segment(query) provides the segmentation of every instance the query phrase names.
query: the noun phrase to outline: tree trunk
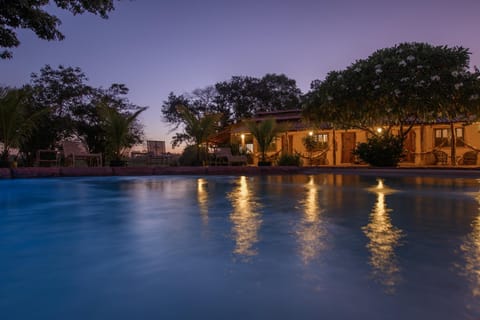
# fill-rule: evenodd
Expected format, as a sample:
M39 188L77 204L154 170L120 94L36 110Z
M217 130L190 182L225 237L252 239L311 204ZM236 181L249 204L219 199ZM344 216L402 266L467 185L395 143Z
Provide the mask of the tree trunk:
M333 164L335 167L336 163L336 148L337 150L336 141L335 130L333 127L333 133L332 131L333 138L332 136L333 140L332 142L333 150Z
M451 164L452 166L456 166L456 134L454 126L454 122L450 123L451 137Z

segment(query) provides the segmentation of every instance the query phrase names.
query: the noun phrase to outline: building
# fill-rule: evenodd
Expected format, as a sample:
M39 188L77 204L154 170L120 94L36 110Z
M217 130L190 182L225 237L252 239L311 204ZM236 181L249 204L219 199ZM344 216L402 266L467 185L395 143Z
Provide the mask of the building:
M307 124L302 118L300 109L258 113L252 121L261 121L272 117L279 123L286 123L288 129L277 136L268 151L268 156L273 160L277 158L282 154L296 154L302 157L304 165L325 165L344 166L360 164L360 160L355 157L352 153L358 143L367 141L368 135L367 131L359 129L336 129L326 126L315 126ZM478 165L478 159L477 155L480 150L480 122L468 123L459 121L452 124L446 121L439 121L431 124L415 124L407 135L404 146L405 150L405 157L400 165L407 166L452 165ZM238 145L240 150L252 155L251 164L258 164L259 152L255 140L244 124L240 123L229 128L231 145ZM452 125L454 129L456 138L455 144L456 148L455 159L451 157L452 142L451 137ZM380 131L385 129L383 127L371 128ZM392 128L394 133L399 128Z

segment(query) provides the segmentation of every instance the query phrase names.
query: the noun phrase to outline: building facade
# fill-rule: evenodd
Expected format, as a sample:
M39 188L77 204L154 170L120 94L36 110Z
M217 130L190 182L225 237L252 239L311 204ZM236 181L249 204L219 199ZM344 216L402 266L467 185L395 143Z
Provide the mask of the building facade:
M362 162L352 154L358 143L366 142L369 134L367 131L358 129L336 129L325 126L314 126L305 123L302 119L300 110L288 110L284 111L260 113L252 120L258 122L272 117L279 123L287 124L287 130L279 134L268 150L267 154L271 160L275 161L281 154L299 155L302 159L304 165L322 165L343 166L358 165ZM477 155L480 150L480 123L476 122L472 123L458 122L452 123L439 122L432 124L415 124L408 133L404 142L405 156L400 165L405 166L460 165L478 165L478 159ZM230 141L232 145L239 145L240 150L251 155L251 164L258 164L259 150L255 140L245 125L239 124L230 129ZM452 127L455 132L455 152L452 158L452 151ZM379 131L386 129L379 127L371 129ZM392 128L393 133L398 132L398 128Z

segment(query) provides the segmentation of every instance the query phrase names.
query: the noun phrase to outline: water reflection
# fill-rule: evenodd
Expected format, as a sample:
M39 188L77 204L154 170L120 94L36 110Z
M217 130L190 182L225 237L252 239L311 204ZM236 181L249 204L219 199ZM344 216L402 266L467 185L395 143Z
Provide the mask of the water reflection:
M200 179L197 179L197 199L200 210L201 218L204 225L208 225L208 192L207 190L208 184L206 180L202 178L198 178Z
M477 216L473 221L471 225L472 229L471 233L467 236L464 242L461 246L461 250L464 254L465 258L465 262L464 273L469 280L472 287L472 295L475 297L480 297L480 206L479 208ZM476 197L477 202L480 204L480 193L478 193Z
M306 196L300 203L304 209L304 216L300 227L297 234L300 244L300 252L303 262L306 264L316 258L325 246L324 240L326 232L321 219L322 210L319 206L319 200L318 198L319 190L312 176L309 176L309 181L305 184Z
M237 186L229 193L228 197L232 204L233 210L230 216L233 226L232 231L235 242L234 254L246 257L251 257L257 255L257 250L254 245L258 242L258 232L262 223L259 211L259 204L252 190L252 187L245 176L241 176L237 182Z
M369 240L367 247L370 252L370 257L369 262L373 269L372 274L373 278L384 286L387 293L394 293L396 286L400 280L399 268L395 252L395 248L399 246L399 242L403 235L401 230L393 226L390 217L392 210L387 208L385 197L396 191L385 186L382 179L377 179L378 185L368 190L376 193L377 200L370 216L369 224L362 229Z

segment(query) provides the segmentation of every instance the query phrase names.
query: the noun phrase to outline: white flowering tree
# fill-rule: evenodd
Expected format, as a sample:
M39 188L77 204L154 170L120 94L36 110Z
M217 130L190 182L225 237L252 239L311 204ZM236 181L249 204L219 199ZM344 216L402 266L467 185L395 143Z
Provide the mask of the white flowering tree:
M421 122L431 122L448 119L452 121L467 120L480 114L479 97L480 91L478 70L470 71L469 66L470 54L466 48L458 47L434 46L424 43L403 43L392 47L376 51L366 59L356 61L344 70L330 72L324 81L315 81L312 85L312 89L307 95L303 113L308 119L331 123L336 127L345 128L349 127L366 130L375 135L373 128L380 125L388 128L383 134L390 134L390 130L394 125L399 127L399 138L404 139L414 124ZM455 159L455 147L452 146L452 159Z

